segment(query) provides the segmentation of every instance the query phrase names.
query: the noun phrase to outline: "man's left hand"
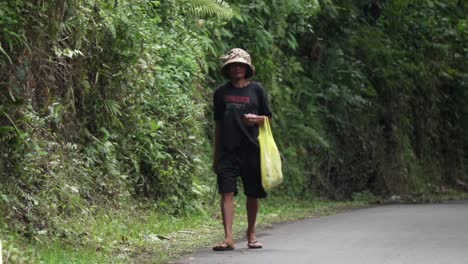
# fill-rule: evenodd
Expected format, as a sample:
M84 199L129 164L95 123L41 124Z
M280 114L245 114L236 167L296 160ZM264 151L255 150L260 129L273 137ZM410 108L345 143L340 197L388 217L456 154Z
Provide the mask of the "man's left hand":
M247 126L252 126L256 124L263 124L265 117L266 116L260 116L253 114L245 114L243 120L244 124Z

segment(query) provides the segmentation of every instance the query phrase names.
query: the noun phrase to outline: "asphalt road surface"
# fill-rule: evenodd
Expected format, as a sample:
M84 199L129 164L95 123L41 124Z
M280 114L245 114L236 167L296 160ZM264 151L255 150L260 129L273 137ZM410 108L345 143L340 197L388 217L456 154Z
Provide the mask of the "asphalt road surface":
M237 241L236 250L225 252L213 252L211 248L203 249L193 254L187 255L175 263L192 264L251 264L280 264L356 264L468 264L468 201L458 201L439 204L415 205L393 205L349 211L331 216L309 219L291 223L278 225L266 230L259 230L258 235L259 241L265 245L263 249L247 249L245 240Z

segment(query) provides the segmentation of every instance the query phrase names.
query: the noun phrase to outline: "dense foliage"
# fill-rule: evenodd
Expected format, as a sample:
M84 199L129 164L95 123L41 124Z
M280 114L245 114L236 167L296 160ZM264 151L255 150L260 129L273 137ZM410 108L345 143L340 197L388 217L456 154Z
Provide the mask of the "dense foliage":
M224 81L219 73L219 57L232 47L241 47L251 52L258 73L254 78L265 86L274 112L273 130L285 159L285 183L279 191L303 197L326 196L337 199L351 198L353 194L371 192L379 195L435 192L465 184L468 180L468 100L468 4L463 1L356 0L230 1L208 0L134 1L78 0L13 0L0 3L0 173L0 205L5 223L29 237L39 232L69 236L62 220L80 214L92 214L94 207L103 205L117 207L148 201L156 210L176 214L200 210L201 202L215 185L209 168L212 138L211 97L213 89Z
M339 199L351 197L353 193L370 191L379 194L415 194L440 190L441 186L462 184L466 181L467 137L466 69L467 59L467 5L461 1L452 1L442 4L436 1L368 1L254 1L234 1L240 14L228 23L226 33L219 43L221 52L230 45L243 47L252 52L259 71L258 77L267 87L274 106L276 131L288 165L286 188L293 193L304 195L320 193Z
M13 224L18 223L30 232L36 229L46 230L55 223L50 219L57 216L88 212L91 204L105 204L116 206L131 197L152 199L159 210L178 213L189 210L196 192L204 192L203 185L193 183L193 177L202 166L204 113L206 92L202 90L203 48L204 37L196 34L197 23L192 28L185 26L195 21L181 3L164 3L142 1L135 3L113 3L90 1L68 1L31 3L27 1L2 2L2 28L8 29L3 32L2 43L5 53L2 57L1 132L1 186L2 203L7 221Z

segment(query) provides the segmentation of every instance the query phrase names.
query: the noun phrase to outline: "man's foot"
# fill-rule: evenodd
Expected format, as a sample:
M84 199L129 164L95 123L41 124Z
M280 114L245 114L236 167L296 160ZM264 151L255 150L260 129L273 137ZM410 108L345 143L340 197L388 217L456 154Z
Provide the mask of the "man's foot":
M260 249L264 246L261 243L256 240L254 241L248 241L247 246L250 249Z
M247 232L247 247L250 249L261 249L263 246L260 242L259 243L254 232L251 233Z
M218 245L213 247L213 250L216 251L225 251L234 250L235 248L236 247L232 244L230 244L225 241L222 242Z

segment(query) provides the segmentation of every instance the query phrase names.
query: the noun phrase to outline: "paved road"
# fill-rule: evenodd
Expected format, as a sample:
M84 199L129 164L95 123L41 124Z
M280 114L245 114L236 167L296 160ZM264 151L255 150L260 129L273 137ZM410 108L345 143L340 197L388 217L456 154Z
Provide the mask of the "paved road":
M259 239L264 245L264 249L258 250L252 250L246 249L246 240L238 241L236 250L228 252L214 252L210 249L203 249L194 254L184 256L178 263L191 264L213 264L217 263L230 264L238 263L247 264L253 263L258 264L302 264L407 264L468 264L468 201L461 201L430 205L395 205L349 211L331 216L305 220L293 223L279 225L267 230L259 231Z

